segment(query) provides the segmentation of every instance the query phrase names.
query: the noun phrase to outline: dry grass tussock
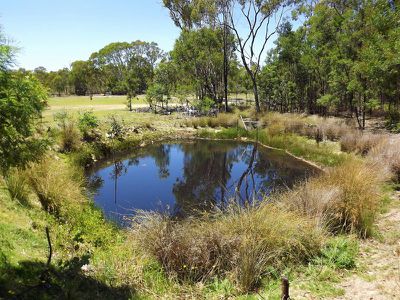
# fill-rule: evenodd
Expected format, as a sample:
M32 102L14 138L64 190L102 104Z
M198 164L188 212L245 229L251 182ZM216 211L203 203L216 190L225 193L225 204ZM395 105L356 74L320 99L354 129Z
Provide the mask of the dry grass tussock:
M5 178L5 182L7 189L9 192L12 199L18 201L22 204L25 205L29 205L30 192L29 187L28 178L24 177L26 176L21 176L21 173L19 169L15 168L13 168L6 174Z
M391 179L395 181L400 182L400 138L385 138L384 142L380 143L371 149L366 157L366 162L370 167L371 170L379 170L380 175L381 173L382 180L387 180Z
M172 221L165 217L155 214L141 214L137 223L133 227L132 234L137 241L159 261L167 273L183 281L204 281L216 276L228 276L243 291L249 291L255 289L260 283L261 276L266 276L271 270L280 270L293 263L304 263L319 253L324 234L309 218L279 208L271 204L264 204L260 207L242 208L232 205L227 211L208 214L199 219L189 219L178 222Z
M373 231L374 222L379 211L380 203L380 188L384 182L393 179L400 179L400 141L393 139L389 139L385 136L368 135L365 143L358 142L363 145L359 149L368 149L368 154L364 160L352 158L339 166L329 170L324 174L299 185L293 190L279 196L278 202L294 211L300 212L304 215L316 219L318 223L328 228L333 232L347 232L356 233L362 237L368 237Z
M63 208L68 205L69 208L74 205L84 202L85 198L82 193L83 182L83 178L76 178L79 172L75 172L72 167L62 160L58 160L48 156L43 158L40 162L31 164L26 170L20 171L20 176L27 178L30 186L38 198L38 199L45 210L50 212L57 213L62 212Z
M386 144L388 139L386 135L380 134L364 133L356 129L355 125L351 119L347 120L332 118L324 118L317 116L312 116L293 114L268 113L260 118L262 123L267 129L270 135L280 135L284 133L292 133L308 137L320 141L325 140L340 141L341 150L345 152L352 152L358 154L365 155L372 149L381 144Z
M283 114L271 112L259 117L261 122L272 134L293 133L311 138L325 140L329 140L336 141L346 134L354 131L352 124L345 120L334 118L325 118L317 116L313 116L294 114L287 113Z
M227 128L237 126L238 122L238 116L235 112L235 114L229 113L220 113L215 117L205 117L193 118L189 119L186 121L186 125L192 127L196 128L199 127L210 127L212 128L223 127Z
M70 152L75 151L80 148L81 142L81 135L76 125L74 120L68 120L70 121L66 122L65 126L60 129L60 143L61 151L66 152Z
M366 155L372 148L376 147L381 144L387 144L387 137L381 134L363 133L359 131L352 131L342 136L340 140L341 150L345 152L353 152L359 154Z

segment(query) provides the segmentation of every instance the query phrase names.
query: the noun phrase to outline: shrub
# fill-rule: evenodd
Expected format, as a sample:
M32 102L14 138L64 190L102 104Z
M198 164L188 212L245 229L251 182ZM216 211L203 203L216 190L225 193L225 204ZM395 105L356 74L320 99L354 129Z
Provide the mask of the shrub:
M91 141L96 139L96 135L95 135L94 130L98 127L99 123L98 118L92 113L94 112L87 111L80 114L78 121L78 127L83 136L83 137L85 141Z
M352 237L342 236L339 236L328 239L321 252L321 257L315 261L321 264L331 266L337 269L345 269L349 270L356 267L356 259L359 249L358 241Z
M108 134L110 138L122 141L124 138L125 130L123 122L124 121L116 116L113 115L109 117L109 127Z
M397 132L400 130L400 111L396 110L390 110L387 115L387 119L386 124L387 129Z
M156 214L142 214L132 230L135 239L154 255L168 273L173 276L177 276L181 280L205 281L217 276L225 275L232 278L243 292L253 290L259 286L261 278L266 275L270 268L281 270L290 264L306 262L319 253L322 241L321 231L315 227L314 223L308 219L291 212L287 212L271 204L264 204L260 207L240 208L234 205L224 212L216 212L205 215L197 220L188 219L179 222L175 222Z
M204 97L204 99L197 101L195 104L196 107L200 112L205 113L209 112L214 105L215 105L215 101L212 99L208 97Z

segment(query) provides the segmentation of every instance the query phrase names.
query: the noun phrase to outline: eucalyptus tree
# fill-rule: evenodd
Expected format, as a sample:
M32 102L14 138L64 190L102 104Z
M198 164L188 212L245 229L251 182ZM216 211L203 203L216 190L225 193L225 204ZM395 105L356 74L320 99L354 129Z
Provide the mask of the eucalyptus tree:
M95 69L104 75L105 80L105 84L112 93L119 94L135 94L140 92L144 92L147 87L147 83L152 79L154 69L158 61L164 56L162 50L158 47L156 43L151 43L140 41L135 41L130 43L126 42L122 42L112 43L104 47L90 56L90 60L93 64Z
M223 32L220 30L214 30L210 28L203 28L195 30L189 31L186 30L182 31L180 36L175 43L171 56L179 71L180 80L192 86L199 99L207 97L211 98L215 101L221 102L224 88L223 83L223 67L224 61L223 50Z
M285 0L235 0L230 2L227 13L229 17L229 27L235 34L237 41L237 47L243 64L252 81L256 111L261 111L258 87L258 79L261 68L262 58L268 42L277 31L292 5L297 1ZM242 26L243 22L246 25Z
M275 48L271 50L264 68L259 79L262 95L265 101L272 109L305 111L311 113L348 112L357 119L360 129L365 127L366 114L374 109L388 109L396 116L400 100L400 57L399 53L400 27L400 13L398 7L387 1L379 0L345 1L341 0L332 0L328 1L320 1L309 6L307 14L308 18L304 24L294 31L287 25L281 27Z
M91 74L91 71L88 63L89 62L80 60L72 63L71 65L70 80L74 89L75 94L78 95L86 95L89 91L89 78Z
M230 64L234 56L234 52L232 35L227 25L228 20L227 13L231 0L226 0L163 0L164 6L170 11L170 15L176 26L177 26L184 31L190 31L205 28L210 28L214 30L221 30L222 34L223 71L222 75L223 85L223 96L225 104L225 109L228 110L228 84L230 68Z

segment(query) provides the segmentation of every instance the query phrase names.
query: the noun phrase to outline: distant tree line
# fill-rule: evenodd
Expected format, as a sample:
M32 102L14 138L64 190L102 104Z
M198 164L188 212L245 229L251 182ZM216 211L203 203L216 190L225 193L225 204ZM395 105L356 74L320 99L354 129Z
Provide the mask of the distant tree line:
M275 110L283 112L300 112L326 114L348 113L356 118L361 128L365 126L366 114L378 111L386 112L394 120L400 121L399 107L400 97L400 25L399 6L396 1L378 0L217 0L163 0L163 5L169 10L171 18L181 31L172 51L165 53L154 43L137 41L130 43L112 43L95 53L86 61L77 61L71 64L71 68L48 73L41 66L32 73L55 94L92 95L96 93L126 95L130 98L145 93L150 104L156 106L160 103L163 107L174 96L186 102L194 97L201 103L213 105L228 109L228 93L251 93L255 101L255 110ZM277 36L274 47L267 52L267 44L273 36ZM294 30L290 22L295 19L302 24Z
M395 1L379 0L346 1L342 0L328 0L302 6L308 19L295 31L287 21L279 29L279 37L275 43L275 48L270 51L265 65L261 73L259 83L265 108L285 112L303 112L324 114L347 112L356 118L360 128L364 128L366 115L375 111L387 111L391 117L398 120L400 97L400 16L399 6Z
M154 70L157 62L161 60L164 56L163 52L156 43L149 43L141 41L135 41L130 43L126 42L111 43L98 51L92 54L87 61L76 61L72 63L70 69L66 68L56 71L47 72L45 68L39 67L33 70L33 74L54 94L60 95L65 94L88 95L98 94L130 95L134 95L145 92L154 75Z

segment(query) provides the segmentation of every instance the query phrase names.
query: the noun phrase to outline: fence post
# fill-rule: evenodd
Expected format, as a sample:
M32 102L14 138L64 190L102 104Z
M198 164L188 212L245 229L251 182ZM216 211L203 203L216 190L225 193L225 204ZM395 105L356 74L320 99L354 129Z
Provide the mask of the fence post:
M290 299L289 294L289 281L287 277L282 277L281 280L282 286L281 284L282 288L281 300L288 300Z

